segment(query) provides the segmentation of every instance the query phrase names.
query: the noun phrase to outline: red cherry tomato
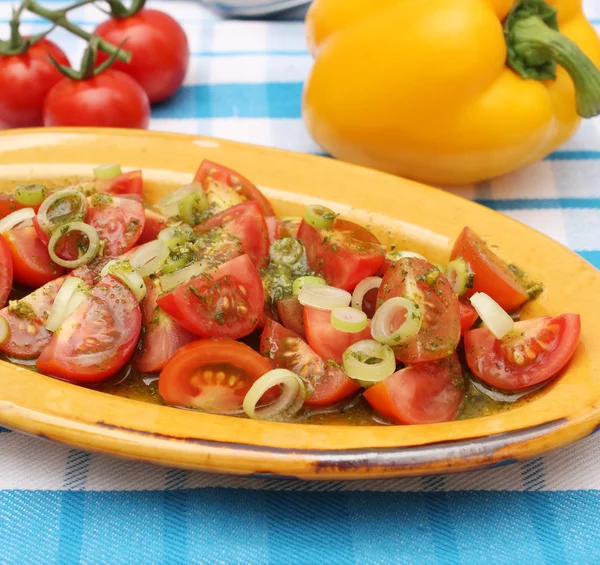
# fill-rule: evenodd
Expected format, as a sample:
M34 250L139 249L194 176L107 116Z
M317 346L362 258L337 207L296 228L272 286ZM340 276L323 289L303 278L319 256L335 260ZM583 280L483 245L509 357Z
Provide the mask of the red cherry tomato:
M163 101L175 93L183 83L189 63L189 49L186 35L181 25L169 15L161 11L150 9L143 9L134 15L123 19L112 18L100 24L94 32L96 36L103 38L114 45L119 45L126 39L126 48L132 55L131 63L125 63L118 60L110 67L129 75L141 85L152 103ZM109 57L102 52L98 52L97 64L104 62Z
M65 77L52 88L44 102L43 122L46 127L65 126L115 127L144 129L148 127L150 112L149 102L146 94L137 82L122 72L109 68L96 77L79 81Z
M270 362L244 343L228 339L216 340L202 339L189 344L179 350L170 360L160 374L159 383L159 392L167 404L184 407L189 407L215 413L233 413L241 410L244 398L253 383L264 374L271 370Z
M299 301L297 297L290 297L276 301L276 308L279 319L284 326L301 336L305 340L306 336L304 320L304 306Z
M182 326L197 335L204 337L227 338L236 339L247 335L254 330L263 313L264 293L259 273L247 255L242 255L217 267L201 276L195 278L160 296L157 301L159 306L177 322Z
M0 55L0 129L9 128L20 128L41 126L43 122L42 115L44 101L49 92L63 77L50 60L48 56L50 54L61 64L68 66L69 62L63 51L52 42L44 38L29 48L25 53L18 55Z
M332 360L339 364L342 364L342 356L346 349L355 343L363 340L372 339L370 327L370 321L365 329L359 332L353 333L344 332L336 329L331 323L331 311L318 309L306 306L304 308L304 325L308 342L314 351L322 358L326 360Z
M141 170L137 170L119 175L111 179L104 179L96 180L94 184L97 191L103 193L107 193L115 195L136 195L142 198L143 192L143 179Z
M452 260L461 256L469 265L474 275L472 285L465 294L467 298L478 292L486 293L496 301L506 312L512 312L529 299L527 289L508 267L486 244L471 228L465 226L455 243L451 255Z
M4 318L10 327L10 334L9 339L0 345L0 350L13 357L23 359L33 359L38 357L51 340L53 334L44 327L53 305L55 298L65 279L59 278L47 283L43 286L10 306L0 310L0 317Z
M385 248L370 231L352 222L336 218L331 230L318 230L311 226L303 220L298 231L298 237L304 244L309 265L316 272L323 275L330 285L350 291L363 279L378 272L385 258Z
M405 367L379 382L365 391L364 396L374 409L395 423L414 424L426 424L450 421L456 417L464 395L462 371L457 355L454 354L444 359L427 363L421 363Z
M92 383L102 381L118 372L129 360L135 349L141 329L141 315L140 308L132 292L116 279L109 275L105 277L94 287L85 301L62 324L60 331L56 332L36 362L37 369L43 373L77 383Z
M114 256L121 255L134 247L143 232L145 221L144 209L141 203L132 199L104 194L96 194L88 199L88 207L86 222L95 228L101 240L105 241L105 253Z
M226 198L227 193L232 193L243 199L257 201L261 209L262 213L265 217L274 216L274 211L269 202L256 186L238 173L226 167L207 160L203 160L195 176L194 181L201 183L205 191L212 190L222 194Z
M3 236L0 234L0 308L4 307L12 288L13 274L13 268L10 250Z
M158 280L145 279L147 292L141 306L142 312L142 333L140 345L133 359L133 366L135 370L145 373L160 372L170 358L182 347L190 342L198 339L196 335L189 332L178 324L157 306L157 299L161 292Z
M424 260L416 258L402 258L391 265L384 277L378 295L378 305L391 298L401 296L415 300L423 313L420 331L394 348L397 360L409 364L435 360L447 357L455 351L460 339L460 318L458 298L447 280L435 266Z
M530 387L545 381L556 375L572 357L579 341L580 331L580 316L575 314L564 314L556 317L543 317L516 322L514 330L501 340L497 340L487 328L479 328L467 332L464 337L464 343L467 362L471 370L478 378L495 387L506 390L516 390Z
M269 243L267 227L258 202L254 201L248 201L229 208L213 216L194 229L202 234L214 229L221 229L238 239L243 249L259 270L266 267L269 261Z
M146 208L144 209L145 221L143 231L137 243L141 244L149 242L157 238L160 232L167 227L168 219L160 214Z
M304 404L308 406L325 406L334 404L358 392L360 386L351 379L336 365L324 362L297 334L274 321L268 320L265 325L261 338L260 350L263 355L269 358L274 368L284 368L292 371L299 375L307 384L308 396Z
M12 256L14 280L28 287L37 288L65 273L65 269L55 264L50 258L47 247L39 238L33 226L9 230L3 234Z
M291 236L282 220L280 220L273 216L266 216L265 220L268 232L269 240L270 244L279 239Z
M467 301L459 300L459 311L460 319L461 335L463 335L469 330L470 330L477 320L478 316L477 312L473 306Z

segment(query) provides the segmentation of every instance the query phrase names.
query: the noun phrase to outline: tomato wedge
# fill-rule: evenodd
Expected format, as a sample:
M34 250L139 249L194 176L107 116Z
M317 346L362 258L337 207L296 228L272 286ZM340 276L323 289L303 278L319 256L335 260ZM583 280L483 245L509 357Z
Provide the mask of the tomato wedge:
M533 386L552 378L566 365L573 355L578 344L580 333L580 316L576 314L565 314L555 317L542 317L516 322L514 330L501 340L497 340L487 328L474 329L465 334L464 339L466 358L470 369L479 379L497 388L507 390L517 390Z
M138 349L133 359L133 368L139 372L150 373L161 371L169 359L183 346L197 339L197 336L188 331L178 324L158 306L157 299L161 292L159 281L145 278L147 292L141 306L142 314L142 334Z
M113 259L107 255L102 257L98 257L94 259L86 265L82 265L71 272L70 275L80 278L90 287L94 286L102 279L101 272L105 265Z
M306 340L306 336L304 320L304 306L299 301L297 297L290 297L276 301L276 307L278 316L283 326L291 330L299 335Z
M185 346L178 351L165 366L159 377L159 392L167 404L183 407L188 407L214 413L234 413L241 411L244 398L253 383L261 376L271 370L270 362L244 343L228 339L216 340L202 339Z
M31 207L32 207L36 213L40 205L33 206L29 206L23 205L17 202L15 195L10 193L0 193L0 219L1 219L18 210Z
M243 255L219 266L159 297L157 301L159 306L177 322L186 329L199 336L237 339L247 335L254 330L263 313L264 293L260 274L247 255Z
M393 422L408 424L427 424L451 421L457 416L464 394L464 385L461 367L457 355L454 354L442 360L408 366L387 377L365 391L364 396L374 409Z
M303 243L306 249L307 260L312 270L320 274L328 281L330 285L350 291L363 279L378 272L385 258L385 248L370 231L352 222L336 218L331 230L318 230L311 226L303 220L298 231L298 237Z
M96 229L101 240L105 240L105 254L116 256L124 253L134 247L143 232L145 221L144 209L141 203L133 199L122 197L117 197L107 194L96 194L88 199L89 203L86 222Z
M198 233L206 233L212 230L222 230L228 234L237 238L240 242L245 252L259 270L266 267L269 261L269 243L268 232L264 217L257 202L249 201L229 208L213 216L195 228Z
M262 333L260 348L262 354L270 359L273 368L284 368L292 371L299 375L307 384L308 396L305 402L305 406L325 406L334 404L356 393L360 388L358 384L351 379L337 366L331 363L325 363L299 335L272 320L268 320Z
M95 187L98 192L116 195L137 195L142 197L143 191L143 185L142 170L138 170L125 173L111 179L103 179L95 181Z
M266 216L265 220L268 232L269 242L270 244L279 239L291 236L289 232L285 226L284 222L273 216Z
M332 360L339 364L342 364L342 356L348 347L359 341L368 339L372 339L370 325L370 321L365 329L359 332L353 333L344 332L336 329L331 323L331 311L304 306L304 325L308 342L312 349L322 358L326 360Z
M247 179L231 169L207 160L203 160L193 180L201 183L205 191L212 190L230 190L247 200L253 200L258 203L264 216L276 216L269 202L257 187Z
M115 374L128 362L136 346L141 328L141 315L140 308L132 292L116 279L108 274L92 290L86 300L71 314L54 335L37 360L36 367L42 373L77 383L90 383L99 382Z
M378 305L393 297L402 296L416 301L423 313L420 332L409 338L400 345L394 348L397 360L408 364L431 361L447 357L455 351L460 339L460 322L459 301L450 284L435 266L424 260L416 258L402 258L391 265L384 277L378 295Z
M468 288L465 297L470 297L476 292L482 292L487 294L495 300L506 312L512 312L529 299L527 289L523 284L508 267L486 244L471 228L465 226L455 243L451 255L451 259L462 257L469 265L474 274L472 286Z
M463 335L469 330L470 330L477 320L478 316L477 312L473 306L467 301L459 300L459 311L460 319L461 335Z
M43 286L20 300L12 302L8 306L0 311L0 317L4 318L10 327L10 335L7 341L0 345L0 350L13 357L21 359L33 359L38 357L50 341L53 334L44 327L53 305L55 298L65 279L59 278L47 283Z
M12 258L11 255L10 250L3 236L0 234L0 308L4 307L7 301L12 288L13 272Z
M157 238L160 232L168 226L168 218L147 208L144 208L145 221L143 230L137 242L138 245L149 242Z
M38 237L34 227L29 226L10 230L3 235L10 251L12 258L14 280L28 287L37 288L58 277L65 273L65 269L55 264L50 258L47 247Z

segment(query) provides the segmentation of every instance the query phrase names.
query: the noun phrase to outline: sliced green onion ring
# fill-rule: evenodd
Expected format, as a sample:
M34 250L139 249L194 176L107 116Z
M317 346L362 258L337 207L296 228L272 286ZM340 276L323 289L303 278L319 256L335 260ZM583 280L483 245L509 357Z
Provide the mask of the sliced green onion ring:
M331 323L334 328L340 331L348 333L357 333L362 331L367 327L368 321L367 315L361 310L347 306L335 308L331 311Z
M36 206L42 203L46 197L46 188L40 184L20 184L15 187L16 202L24 206Z
M448 263L445 271L446 277L459 297L464 295L472 280L473 275L470 271L467 263L462 258L458 258Z
M191 184L183 186L171 193L160 199L156 205L156 206L161 214L167 217L173 217L179 215L179 204L184 198L190 194L203 191L202 185L198 182L192 182Z
M269 253L271 261L275 263L291 266L301 259L304 253L304 246L299 240L291 237L286 237L275 241L270 246Z
M420 259L427 260L427 258L421 254L414 252L406 250L395 250L387 253L386 258L388 261L395 262L402 258L416 258Z
M333 225L334 221L337 216L331 209L321 205L310 205L306 207L304 214L304 220L310 225L317 229L330 229Z
M470 299L471 303L477 312L479 316L485 325L497 339L501 339L514 328L514 321L510 315L503 310L501 306L485 293L477 292Z
M78 221L68 223L55 230L50 239L48 246L48 251L51 258L56 264L69 269L74 269L82 265L89 263L97 254L100 244L100 239L95 229L91 226L82 222ZM77 231L88 237L88 245L87 249L83 255L77 259L73 260L67 260L63 259L56 254L55 249L56 245L61 238L72 231Z
M204 262L195 262L188 266L168 274L164 274L159 278L161 287L164 292L168 292L179 285L186 282L195 277L204 274L209 267Z
M31 208L23 208L25 209L18 210L12 213L0 220L0 233L3 233L12 229L20 224L25 221L30 220L35 216L35 211Z
M49 234L53 232L56 227L70 221L78 221L84 219L87 211L87 201L85 195L81 191L74 189L65 189L56 192L47 197L43 202L38 210L37 219L42 230Z
M306 391L305 384L297 374L285 369L275 369L268 372L255 381L245 396L243 403L243 410L249 418L262 420L279 421L286 421L295 415L301 408L306 398ZM257 408L258 404L263 395L270 389L278 385L281 389L281 393L277 400L263 407Z
M324 278L316 276L303 276L296 278L293 282L292 288L293 296L298 296L300 292L303 287L311 285L316 286L326 286L327 282Z
M178 204L178 214L180 219L187 224L191 226L196 226L201 222L202 216L208 209L209 205L206 197L203 192L194 192L185 196Z
M395 297L387 300L377 309L373 318L371 328L372 335L375 340L381 343L392 346L398 345L410 337L414 336L420 331L422 319L422 308L414 301L408 298L402 297ZM405 311L405 320L398 328L394 329L394 320L398 314Z
M7 341L10 335L10 328L8 324L4 318L0 316L0 345L1 345L6 341Z
M129 260L132 267L140 276L144 278L152 274L155 274L160 271L165 262L169 258L170 250L161 240L154 240L143 245L138 248L130 255Z
M162 230L158 235L158 239L165 244L172 250L181 244L188 243L193 232L192 228L187 224L181 224L183 225L169 227Z
M93 174L95 179L100 180L106 180L116 178L122 174L121 166L118 164L106 164L97 167L93 169Z
M297 296L302 305L327 310L333 310L334 308L348 306L351 299L350 293L342 289L330 286L320 285L304 285Z
M86 291L89 289L83 280L77 277L69 276L65 281L57 294L45 325L46 329L54 333L83 301L86 296Z
M187 253L181 253L173 252L168 256L161 269L163 275L171 274L182 269L188 265L193 261L194 257L191 252Z
M147 290L145 282L142 278L132 267L128 260L111 260L103 268L101 272L101 277L105 277L109 274L116 278L129 288L135 296L137 301L140 302L144 299Z
M396 362L393 350L388 345L384 345L374 340L364 340L351 345L344 353L342 357L344 370L349 377L361 381L362 386L370 385L379 381L394 373L396 369Z
M367 277L358 283L352 295L352 307L362 310L364 297L369 291L373 289L377 289L381 286L382 282L382 277Z

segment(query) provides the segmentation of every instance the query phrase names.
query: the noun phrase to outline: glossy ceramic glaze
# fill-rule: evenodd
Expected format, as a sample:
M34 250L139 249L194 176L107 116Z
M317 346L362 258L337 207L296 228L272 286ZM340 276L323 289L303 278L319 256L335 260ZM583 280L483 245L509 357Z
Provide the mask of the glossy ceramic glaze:
M584 290L600 288L600 273L572 252L531 229L489 209L426 186L332 160L208 138L119 130L45 130L8 131L0 134L0 190L9 190L15 181L88 175L94 165L118 161L126 168L143 168L147 197L151 202L172 188L189 182L203 157L233 167L262 187L280 214L297 215L306 203L324 203L347 217L369 226L381 237L425 254L434 262L446 262L452 241L466 223L487 239L505 259L526 268L532 280L544 281L545 292L525 309L524 317L569 312L582 314L582 341L564 375L533 401L519 408L487 417L434 425L361 427L271 423L204 414L140 402L81 388L0 361L0 425L87 449L168 465L215 472L324 479L370 478L463 471L531 457L582 438L593 431L600 418L600 294Z

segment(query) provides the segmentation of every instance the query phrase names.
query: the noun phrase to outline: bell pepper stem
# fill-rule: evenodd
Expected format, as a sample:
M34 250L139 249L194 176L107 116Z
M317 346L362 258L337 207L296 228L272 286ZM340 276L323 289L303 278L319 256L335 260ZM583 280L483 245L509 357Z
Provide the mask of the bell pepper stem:
M563 67L572 79L576 90L576 106L578 114L586 119L600 114L600 72L593 63L576 44L558 31L551 28L538 15L531 15L515 22L511 30L511 47L513 52L521 61L534 66L551 61Z
M47 20L52 22L79 37L89 42L93 35L82 29L68 20L64 11L58 10L50 10L40 5L34 0L30 0L27 5L27 9L31 12L36 14ZM119 48L98 37L97 45L99 49L112 56L113 55L117 58L127 63L131 62L131 53L119 50Z

